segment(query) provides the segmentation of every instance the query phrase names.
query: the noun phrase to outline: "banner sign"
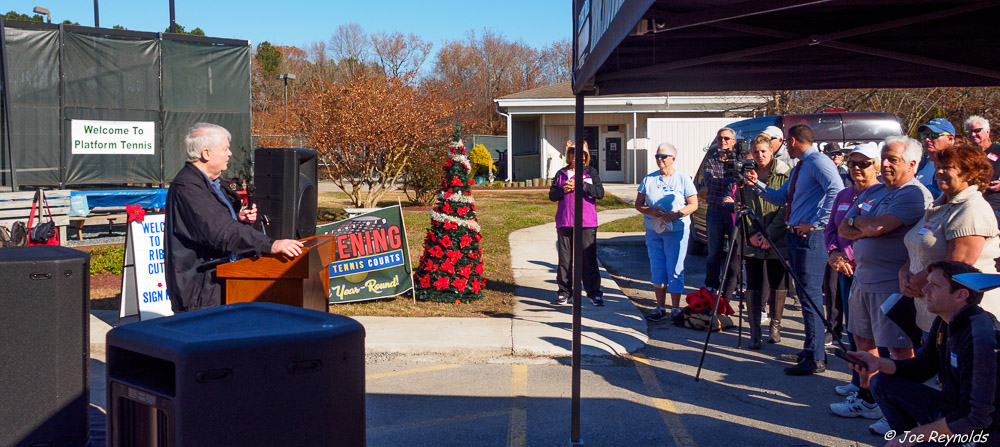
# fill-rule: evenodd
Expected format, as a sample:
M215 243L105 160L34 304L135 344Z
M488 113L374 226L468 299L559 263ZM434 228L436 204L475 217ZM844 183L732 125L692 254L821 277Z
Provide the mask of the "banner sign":
M358 301L397 296L413 289L412 272L401 208L395 205L355 217L317 227L317 234L334 235L334 261L329 265L330 284L329 303L336 303Z
M154 155L156 138L155 131L155 121L106 121L84 120L71 120L71 154L113 154L136 155Z
M125 252L125 258L121 292L120 319L137 314L141 321L173 315L165 281L164 258L164 238L165 214L146 214L143 222L135 221L128 223Z

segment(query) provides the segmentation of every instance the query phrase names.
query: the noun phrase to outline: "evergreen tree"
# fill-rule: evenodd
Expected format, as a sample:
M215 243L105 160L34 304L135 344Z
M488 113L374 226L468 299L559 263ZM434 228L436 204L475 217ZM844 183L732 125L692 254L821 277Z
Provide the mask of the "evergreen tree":
M427 232L424 251L415 274L415 292L417 300L445 302L468 302L481 299L484 287L480 227L478 223L471 188L474 182L471 178L472 167L460 139L456 138L456 142L449 150L449 157L444 165L444 179L438 195L438 204L431 211L431 227Z

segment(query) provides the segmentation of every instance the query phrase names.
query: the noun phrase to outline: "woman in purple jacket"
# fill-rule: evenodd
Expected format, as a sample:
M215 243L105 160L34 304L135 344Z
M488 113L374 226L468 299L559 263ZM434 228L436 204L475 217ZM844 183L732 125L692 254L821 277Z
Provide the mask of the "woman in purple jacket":
M553 178L549 193L550 200L558 203L556 216L558 263L557 273L558 295L553 304L560 305L571 303L573 294L572 273L575 186L577 181L582 181L583 201L582 217L583 285L585 292L595 306L603 306L604 302L600 286L601 279L597 261L596 242L597 221L596 200L603 198L604 189L597 170L590 166L588 146L585 141L582 155L585 168L581 170L575 169L575 146L568 146L566 150L566 160L568 165L557 172Z

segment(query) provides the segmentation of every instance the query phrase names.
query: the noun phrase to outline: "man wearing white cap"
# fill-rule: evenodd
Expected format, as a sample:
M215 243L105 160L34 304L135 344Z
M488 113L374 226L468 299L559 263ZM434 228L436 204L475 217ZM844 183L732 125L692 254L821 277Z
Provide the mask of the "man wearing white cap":
M761 133L771 137L771 148L775 158L780 160L789 166L794 166L798 160L791 158L784 146L785 141L783 133L781 129L775 126L767 126Z
M921 218L932 198L930 193L914 176L923 148L918 141L904 136L887 137L881 153L882 183L869 187L860 194L838 227L840 237L854 241L852 245L855 264L854 277L848 304L848 330L853 335L858 351L865 351L877 356L879 347L887 348L895 360L913 357L912 343L906 332L881 311L881 306L892 294L899 293L899 285L892 273L908 262L908 254L902 238ZM842 403L831 404L831 411L840 416L879 419L882 415L869 389L870 373L860 376L860 391ZM872 142L856 146L853 153L863 153L870 158L874 158L876 145Z

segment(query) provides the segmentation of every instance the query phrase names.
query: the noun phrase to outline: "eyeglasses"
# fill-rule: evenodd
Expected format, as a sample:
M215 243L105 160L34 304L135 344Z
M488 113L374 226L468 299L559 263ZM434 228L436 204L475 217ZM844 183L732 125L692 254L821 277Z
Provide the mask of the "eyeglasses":
M732 137L724 136L719 136L721 137L717 137L722 141L729 141L734 139Z
M924 133L923 136L924 139L936 139L943 136L948 136L952 134L945 132L941 132L943 133Z
M840 152L833 152L826 154L831 158L837 157L841 157L844 155Z
M849 168L853 168L866 169L874 164L872 160L861 161L862 162L854 161L849 161L846 163Z
M668 158L672 158L674 157L673 155L665 154L656 154L655 157L658 160L664 160Z
M977 134L983 131L985 129L981 127L980 128L972 129L966 129L966 133L970 135L973 134Z

